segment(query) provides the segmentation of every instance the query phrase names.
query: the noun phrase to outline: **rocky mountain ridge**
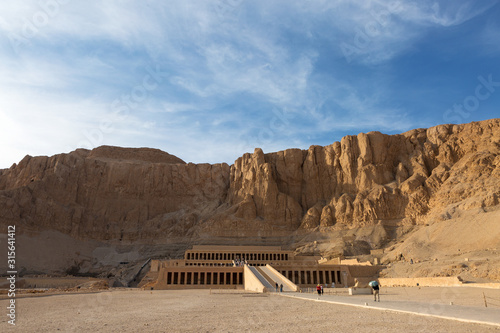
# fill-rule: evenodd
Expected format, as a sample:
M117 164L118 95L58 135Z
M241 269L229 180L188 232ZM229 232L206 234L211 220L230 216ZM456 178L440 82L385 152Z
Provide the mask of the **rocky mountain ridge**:
M93 240L113 245L161 244L172 243L188 245L196 243L236 244L241 243L277 244L297 248L302 240L337 232L368 227L384 226L383 236L369 238L363 245L362 254L396 241L399 233L392 234L387 227L417 226L449 219L457 211L498 206L500 198L500 119L493 119L461 125L441 125L426 129L415 129L399 135L387 135L377 132L348 136L328 146L312 146L307 150L293 149L265 154L260 148L237 159L234 164L192 164L161 151L147 148L100 147L91 151L82 149L49 157L27 157L8 169L0 170L0 226L16 225L21 232L34 235L50 229L79 241ZM345 252L348 243L344 243L333 252Z

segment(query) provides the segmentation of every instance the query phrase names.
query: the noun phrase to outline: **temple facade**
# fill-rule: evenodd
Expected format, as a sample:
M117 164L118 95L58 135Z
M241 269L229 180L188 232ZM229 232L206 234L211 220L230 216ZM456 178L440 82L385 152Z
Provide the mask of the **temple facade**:
M267 264L287 261L293 259L293 251L281 251L281 247L271 246L215 246L195 245L191 250L187 250L184 257L186 265L205 266L218 266L216 265L232 266L235 261L237 262L246 261L249 265L258 266L262 266Z
M283 250L278 246L218 246L196 245L186 251L183 259L165 260L152 260L150 270L140 284L143 288L158 289L194 289L198 288L227 289L241 289L259 291L274 290L276 284L284 286L286 291L296 291L306 287L313 287L319 284L329 287L349 287L354 285L356 278L371 278L377 275L379 267L371 265L349 265L322 263L319 256L297 256L291 251Z

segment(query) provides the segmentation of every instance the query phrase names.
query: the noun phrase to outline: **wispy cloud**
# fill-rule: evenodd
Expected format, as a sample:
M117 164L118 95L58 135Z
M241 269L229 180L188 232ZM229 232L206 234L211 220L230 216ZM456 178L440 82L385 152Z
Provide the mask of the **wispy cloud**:
M409 22L416 24L429 25L438 25L446 27L459 25L483 13L495 5L495 2L452 1L444 1L440 2L432 1L424 1L420 2L401 2L401 17Z
M408 54L416 53L416 43L436 31L461 26L488 12L496 3L441 1L285 1L150 1L92 2L27 0L19 3L5 2L0 4L0 126L2 145L0 167L5 167L21 159L24 154L49 154L101 144L158 147L193 162L231 162L244 151L260 145L266 151L305 146L335 137L337 132L374 130L403 131L417 125L415 105L392 102L395 86L404 85L407 90L413 89L411 80L399 79L394 71L396 61ZM484 54L498 53L496 21L490 18L475 43ZM150 71L159 71L161 78L154 78ZM348 58L345 53L345 45L352 48ZM103 123L110 125L110 130L102 131Z

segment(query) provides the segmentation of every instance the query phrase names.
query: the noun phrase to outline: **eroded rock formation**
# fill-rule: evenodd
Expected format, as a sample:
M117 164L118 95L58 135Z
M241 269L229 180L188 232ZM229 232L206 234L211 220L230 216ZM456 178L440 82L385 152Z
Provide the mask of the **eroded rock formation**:
M198 214L213 211L226 197L229 184L229 166L225 164L214 165L186 163L176 157L160 151L151 149L135 149L111 147L100 147L90 151L82 150L50 157L25 157L19 164L0 172L0 219L3 224L15 224L31 231L39 231L53 229L80 239L131 241L142 240L153 240L163 233L174 233L187 236L191 227L198 223Z
M418 224L430 218L446 219L450 209L469 209L499 205L500 195L500 119L462 125L442 125L427 129L417 129L398 135L387 135L377 132L348 136L328 146L311 146L308 150L290 149L265 155L261 149L238 158L232 166L225 164L187 164L176 157L154 149L137 149L110 147L100 147L90 151L83 149L50 157L27 157L9 169L0 170L0 225L15 224L23 231L35 233L46 230L55 230L81 240L89 239L109 242L150 243L175 237L190 243L216 238L220 240L237 237L259 239L288 236L313 231L325 232L375 225L381 221L393 221L397 224Z
M499 197L500 159L500 128L498 119L483 122L460 125L443 125L427 129L416 129L400 135L386 135L376 132L344 137L341 141L325 147L313 146L306 151L293 149L275 153L265 154L259 149L238 159L231 168L229 199L231 206L237 205L236 213L230 216L249 220L259 218L293 230L299 227L303 229L336 227L346 228L369 224L382 220L405 219L417 224L431 209L458 203L466 209L497 205Z

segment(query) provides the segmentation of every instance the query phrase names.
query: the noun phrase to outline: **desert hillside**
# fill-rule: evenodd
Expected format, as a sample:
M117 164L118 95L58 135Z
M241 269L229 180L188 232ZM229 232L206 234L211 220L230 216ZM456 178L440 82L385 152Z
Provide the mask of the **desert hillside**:
M471 279L500 279L498 252L500 248L500 118L486 121L459 125L442 125L426 129L417 129L398 135L387 135L377 132L348 136L328 146L312 146L307 150L293 149L265 154L260 148L237 159L234 164L191 164L162 151L146 148L124 148L103 146L90 151L82 149L50 157L27 157L8 169L0 170L0 226L17 225L21 265L26 273L64 273L87 274L116 273L121 262L140 263L151 257L180 255L191 244L278 244L301 252L325 255L368 256L371 250L384 249L380 259L389 265L384 275L464 275ZM400 254L415 264L394 260Z

